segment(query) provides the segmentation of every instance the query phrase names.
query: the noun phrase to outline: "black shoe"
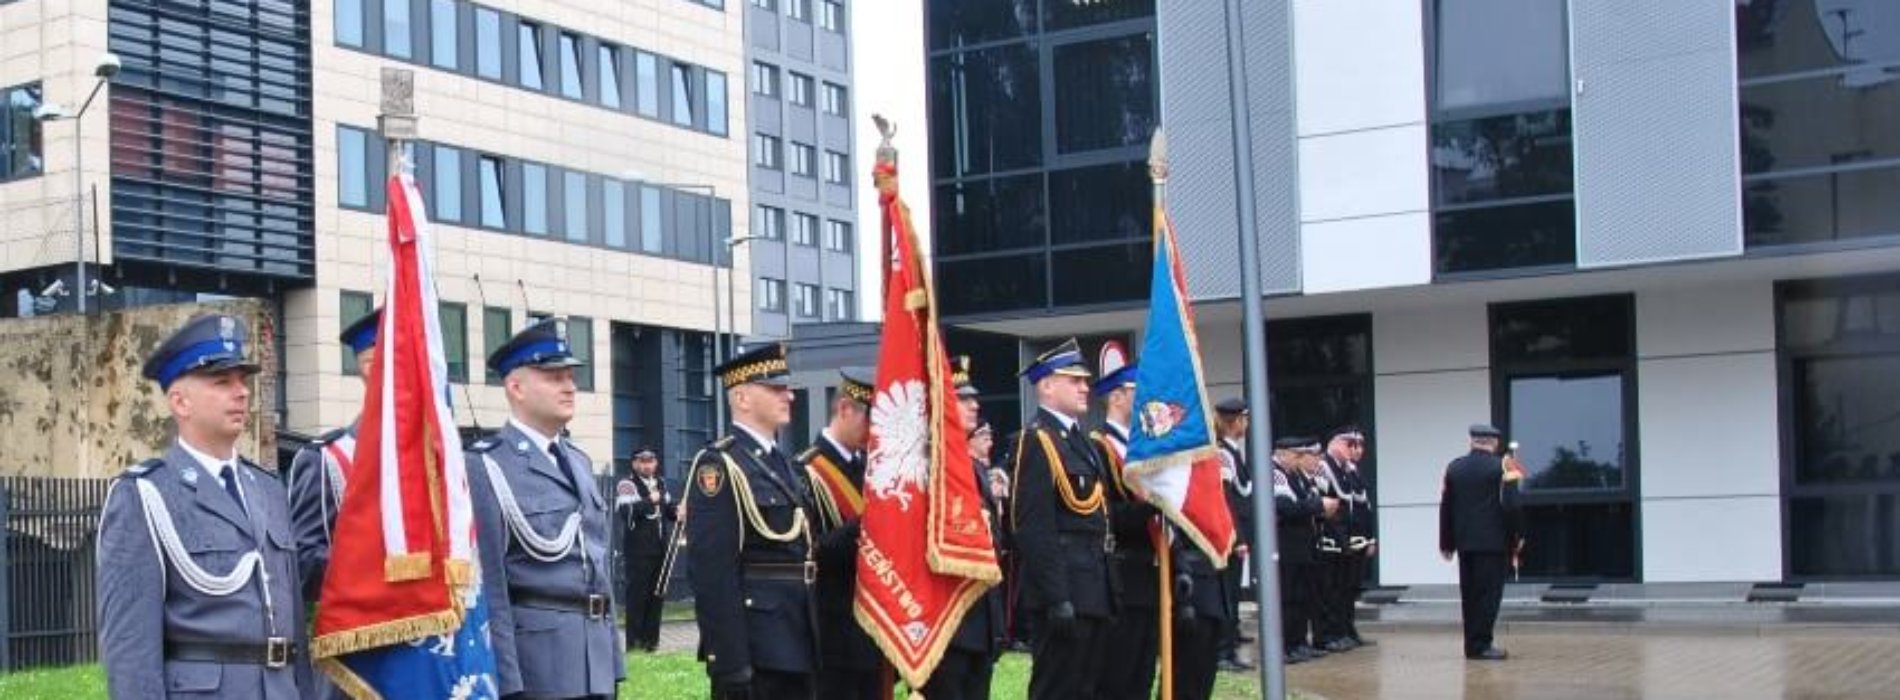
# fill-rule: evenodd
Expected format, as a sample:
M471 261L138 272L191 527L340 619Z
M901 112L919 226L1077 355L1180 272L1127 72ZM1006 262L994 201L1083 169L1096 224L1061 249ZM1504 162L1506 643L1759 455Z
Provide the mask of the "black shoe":
M1376 646L1377 642L1374 640L1368 639L1355 635L1349 637L1357 647L1367 647Z
M1294 653L1299 654L1303 654L1312 659L1319 659L1327 656L1327 652L1321 649L1307 645L1302 644L1294 648Z
M1217 663L1218 670L1226 672L1247 672L1253 670L1253 666L1244 662L1234 659L1224 659Z
M1253 643L1257 640L1252 636L1243 633L1237 636L1238 643L1249 644Z
M1508 653L1504 650L1495 647L1491 647L1474 654L1466 654L1467 660L1490 661L1503 661L1508 659Z
M1321 648L1326 651L1332 653L1341 653L1355 649L1358 645L1349 638L1342 637L1325 643Z
M1284 657L1284 664L1290 666L1311 661L1315 658L1298 647L1286 653Z

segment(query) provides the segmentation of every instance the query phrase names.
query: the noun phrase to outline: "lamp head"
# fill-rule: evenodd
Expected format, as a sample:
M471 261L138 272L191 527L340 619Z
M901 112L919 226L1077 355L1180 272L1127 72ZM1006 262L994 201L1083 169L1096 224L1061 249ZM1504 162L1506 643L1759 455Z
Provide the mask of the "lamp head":
M94 73L97 78L109 81L118 75L122 67L121 60L115 53L105 53L97 62Z

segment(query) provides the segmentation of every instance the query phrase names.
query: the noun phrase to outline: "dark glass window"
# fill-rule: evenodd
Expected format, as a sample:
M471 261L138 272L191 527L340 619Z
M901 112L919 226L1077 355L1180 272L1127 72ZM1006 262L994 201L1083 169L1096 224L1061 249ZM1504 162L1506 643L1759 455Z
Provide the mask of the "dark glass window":
M456 383L468 383L467 309L465 304L450 302L440 302L439 309L443 347L449 381Z
M1567 3L1563 0L1435 0L1434 5L1436 110L1453 111L1476 108L1489 110L1501 105L1557 101L1567 103L1568 71Z
M1152 244L1144 242L1128 244L1054 251L1053 278L1054 304L1061 306L1095 304L1143 299L1148 296L1150 275L1135 272L1152 269ZM1106 270L1130 271L1128 274L1102 274Z
M1849 75L1833 75L1760 83L1741 88L1740 96L1744 175L1801 168L1823 168L1900 159L1900 138L1896 138L1900 114L1900 67L1873 72L1880 80L1859 84Z
M598 47L598 63L600 100L602 105L616 110L621 107L620 82L619 77L620 65L618 60L619 52L615 47L603 44Z
M435 66L450 70L457 70L459 63L459 31L457 25L457 0L431 0L430 7L431 35L431 63Z
M1152 36L1144 34L1062 45L1053 48L1053 76L1057 150L1062 153L1147 144L1154 130L1156 111L1156 83ZM1107 3L1116 6L1131 3Z
M501 160L491 156L482 156L479 161L481 224L486 227L495 228L507 228L507 221L503 197L503 172Z
M1626 502L1605 503L1535 503L1525 506L1522 516L1529 544L1523 553L1517 575L1525 579L1633 579L1637 574L1635 525L1637 520L1633 504Z
M1587 297L1581 298L1499 305L1495 309L1492 324L1492 353L1494 362L1506 364L1584 360L1620 361L1634 354L1633 339L1629 329L1632 323L1628 297Z
M1505 206L1464 208L1440 211L1434 215L1436 268L1441 274L1571 264L1575 257L1575 212L1573 199L1563 199Z
M1624 389L1620 373L1582 373L1512 378L1509 383L1511 439L1521 445L1518 454L1526 472L1525 489L1616 489L1625 486L1623 456L1625 451L1623 403Z
M477 47L476 45L477 74L481 77L497 80L502 79L502 67L503 63L500 16L496 11L476 6L475 11Z
M1033 44L1003 46L931 59L931 128L932 155L937 177L947 177L1010 170L1042 164L1042 119L1038 57Z
M588 205L587 174L566 170L563 174L564 224L564 231L568 240L574 242L587 242L589 234L588 227Z
M1037 0L928 0L928 27L931 49L942 49L1024 35L1037 29Z
M602 196L605 242L607 246L618 249L625 249L628 243L627 234L626 188L623 183L613 180L603 180Z
M366 315L374 308L373 296L369 293L346 290L340 290L339 295L338 321L345 327ZM361 376L363 369L359 364L354 350L346 345L340 345L341 371L346 376Z
M523 163L521 167L522 179L523 230L527 233L537 235L546 235L549 231L548 206L548 171L546 166L532 163Z
M1786 510L1789 574L1798 578L1873 578L1888 580L1900 575L1900 492L1883 489L1878 491L1788 498ZM1881 467L1891 475L1897 471L1890 461Z
M1840 170L1807 175L1748 178L1744 182L1744 220L1747 246L1828 242L1878 236L1900 235L1900 200L1892 195L1900 190L1900 166L1868 170Z
M433 204L436 218L443 221L456 222L462 220L461 179L461 151L452 147L438 145L433 148L434 193Z
M537 90L543 89L541 35L540 26L527 22L520 22L518 29L518 59L519 81L522 87Z
M1834 357L1804 357L1791 361L1797 466L1794 473L1797 484L1900 482L1900 430L1889 425L1900 412L1900 353L1883 353Z
M569 346L574 357L584 363L574 368L574 380L578 391L592 392L595 388L593 365L594 351L592 320L588 317L570 316L566 318Z
M383 10L384 49L387 54L394 57L408 59L413 57L411 14L411 6L409 0L382 0Z
M1372 353L1369 318L1362 316L1336 316L1277 320L1270 322L1267 328L1269 372L1278 378L1372 375Z
M795 303L794 307L797 315L802 318L815 319L819 317L819 289L816 285L799 283L795 285Z
M1874 66L1900 59L1900 34L1890 29L1891 16L1883 3L1821 2L1814 0L1784 0L1777 2L1737 3L1736 13L1739 75L1743 79L1812 71L1846 69L1861 82L1872 84L1886 82L1879 77L1885 72Z
M363 33L364 28L363 5L362 0L335 0L334 30L335 40L339 45L361 48L364 42Z
M485 307L483 313L483 331L484 341L483 354L484 358L490 356L508 342L512 336L512 314L510 309L497 307ZM496 385L501 384L501 377L491 369L486 371L487 384Z
M369 167L367 162L368 144L368 134L362 130L339 126L337 133L338 143L339 205L344 207L365 208L369 207Z
M577 35L564 32L559 35L559 44L561 67L561 94L572 99L582 99L584 95L581 68L584 62L581 52L581 44Z
M40 174L43 169L43 140L41 123L33 114L42 104L40 83L26 85L0 90L0 108L5 109L0 115L0 182Z
M1085 168L1051 171L1048 176L1051 218L1051 240L1056 244L1151 238L1152 233L1153 205L1153 186L1145 162L1127 162Z
M944 315L955 315L1025 309L1040 309L1047 306L1047 254L1040 252L1032 254L960 260L938 260L936 280Z
M1151 17L1155 16L1155 0L1118 0L1107 2L1081 2L1054 0L1046 0L1043 4L1044 28L1049 31L1086 25Z
M1020 249L1040 248L1046 244L1045 229L1047 218L1044 206L1043 175L1023 175L938 185L933 203L934 231L942 233L931 237L936 253L941 256Z
M1444 123L1432 129L1432 166L1440 204L1451 205L1504 199L1567 194L1572 190L1573 157L1570 115L1568 108Z

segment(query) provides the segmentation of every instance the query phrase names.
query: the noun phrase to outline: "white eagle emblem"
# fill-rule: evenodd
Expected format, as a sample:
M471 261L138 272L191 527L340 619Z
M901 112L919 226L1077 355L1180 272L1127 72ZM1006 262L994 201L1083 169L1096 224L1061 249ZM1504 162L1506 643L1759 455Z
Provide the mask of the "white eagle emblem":
M907 511L914 493L921 493L927 488L929 461L925 404L927 400L924 383L916 380L906 380L893 383L877 395L871 413L871 420L876 444L870 456L866 476L866 484L879 499L896 499L901 509Z

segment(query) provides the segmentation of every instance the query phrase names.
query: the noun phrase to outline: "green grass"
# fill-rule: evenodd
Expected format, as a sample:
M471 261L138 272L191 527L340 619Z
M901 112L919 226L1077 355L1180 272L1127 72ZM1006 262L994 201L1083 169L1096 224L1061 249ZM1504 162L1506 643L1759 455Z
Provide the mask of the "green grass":
M636 700L697 700L708 697L709 685L701 665L688 651L656 654L632 654L627 657L627 677L634 682L623 683L621 697ZM106 697L104 674L98 665L87 665L68 668L26 671L0 676L0 697L9 700L78 700ZM1029 674L1028 655L1013 653L1004 655L996 668L992 686L994 700L1017 700L1025 697ZM1259 697L1255 675L1221 674L1214 697L1221 700L1239 700Z

